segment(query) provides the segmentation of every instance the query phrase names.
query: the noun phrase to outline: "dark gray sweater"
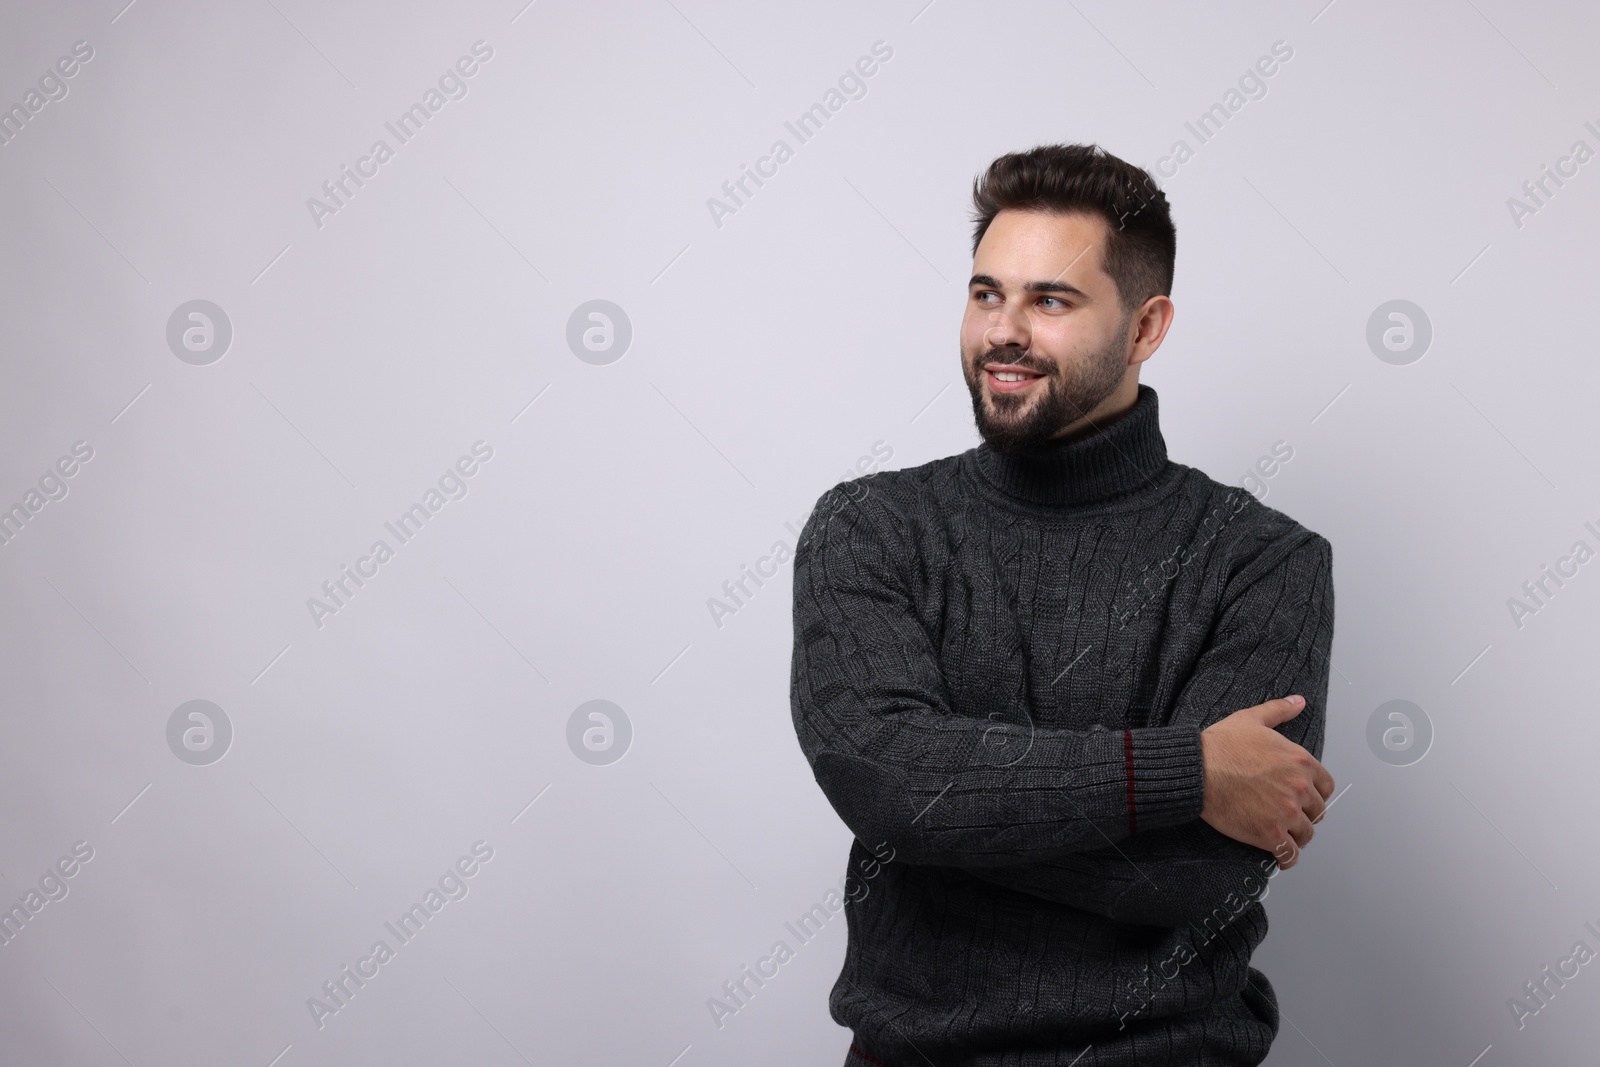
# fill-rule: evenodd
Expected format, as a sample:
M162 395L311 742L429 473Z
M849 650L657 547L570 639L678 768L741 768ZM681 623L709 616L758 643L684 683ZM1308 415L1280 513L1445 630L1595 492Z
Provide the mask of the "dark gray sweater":
M794 559L792 714L800 745L828 799L852 833L846 960L828 1001L832 1018L855 1034L847 1063L948 1067L1259 1064L1280 1027L1274 989L1248 961L1269 928L1259 896L1277 867L1271 853L1234 841L1205 824L1200 730L1236 711L1283 695L1302 693L1308 704L1278 730L1321 758L1334 612L1330 542L1244 492L1167 458L1153 388L1141 384L1135 408L1089 435L1019 459L982 446L919 466L843 482L820 498L801 532Z

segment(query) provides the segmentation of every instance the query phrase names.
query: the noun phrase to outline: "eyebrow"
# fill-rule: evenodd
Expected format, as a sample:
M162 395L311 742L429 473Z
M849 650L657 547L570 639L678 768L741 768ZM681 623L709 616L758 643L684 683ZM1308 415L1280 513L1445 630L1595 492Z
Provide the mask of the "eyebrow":
M1074 286L1058 281L1037 281L1026 283L1023 287L1024 292L1049 293L1062 293L1078 297L1086 301L1090 299L1088 295ZM1004 288L994 277L984 274L975 274L968 283L969 289L976 286L998 289Z

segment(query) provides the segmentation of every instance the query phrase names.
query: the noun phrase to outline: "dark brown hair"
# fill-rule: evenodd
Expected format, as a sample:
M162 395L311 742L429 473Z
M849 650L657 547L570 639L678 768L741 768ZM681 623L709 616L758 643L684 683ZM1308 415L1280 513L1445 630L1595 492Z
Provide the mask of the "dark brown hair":
M1053 144L999 156L973 184L974 213L973 255L994 217L1003 209L1030 210L1061 214L1082 213L1097 215L1107 222L1108 240L1100 260L1105 271L1115 282L1123 310L1131 311L1153 295L1170 295L1175 259L1175 229L1166 197L1146 171L1104 151L1099 145Z

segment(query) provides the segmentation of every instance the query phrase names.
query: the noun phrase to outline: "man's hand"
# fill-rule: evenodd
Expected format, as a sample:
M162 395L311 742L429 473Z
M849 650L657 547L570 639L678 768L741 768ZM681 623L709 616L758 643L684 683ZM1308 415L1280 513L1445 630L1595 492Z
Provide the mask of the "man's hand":
M1234 839L1274 853L1282 870L1294 866L1300 849L1312 840L1314 823L1320 820L1335 786L1332 776L1311 753L1272 728L1294 717L1305 706L1302 696L1289 696L1238 711L1201 731L1205 784L1205 802L1201 817L1216 830Z

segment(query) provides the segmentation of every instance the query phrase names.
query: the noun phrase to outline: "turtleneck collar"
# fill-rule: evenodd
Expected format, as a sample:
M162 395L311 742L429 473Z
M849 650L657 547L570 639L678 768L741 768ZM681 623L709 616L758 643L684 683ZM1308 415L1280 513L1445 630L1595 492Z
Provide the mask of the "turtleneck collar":
M1168 460L1165 442L1159 428L1157 394L1151 386L1140 382L1134 407L1087 433L1067 440L1054 441L1025 454L996 453L985 441L975 449L975 464L981 477L1008 496L1036 505L1073 507L1103 502L1154 484Z

